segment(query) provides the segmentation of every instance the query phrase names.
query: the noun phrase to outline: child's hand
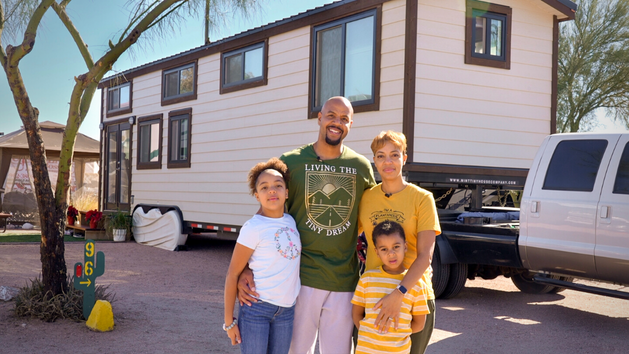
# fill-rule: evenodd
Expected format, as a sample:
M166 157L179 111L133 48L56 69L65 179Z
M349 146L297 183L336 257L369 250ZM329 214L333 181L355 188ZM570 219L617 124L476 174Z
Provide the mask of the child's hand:
M232 345L236 345L241 343L241 337L238 325L235 325L234 327L227 331L227 334L231 340Z

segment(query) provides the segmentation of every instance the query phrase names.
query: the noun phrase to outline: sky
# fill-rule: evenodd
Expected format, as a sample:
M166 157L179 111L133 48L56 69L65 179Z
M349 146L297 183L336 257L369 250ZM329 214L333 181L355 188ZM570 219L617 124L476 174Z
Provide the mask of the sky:
M70 35L51 8L46 14L38 31L34 48L20 63L20 69L32 104L40 110L39 122L52 121L65 125L67 121L70 97L74 84L74 77L87 72L87 67ZM129 14L125 5L128 0L74 0L68 5L67 12L87 45L95 61L109 49L108 43L110 39L115 43L128 22ZM188 18L174 33L130 53L123 54L106 77L143 64L195 48L204 44L205 40L204 22L201 18ZM226 16L228 24L210 35L210 40L214 41L335 1L332 0L261 0L261 10L246 19L238 16ZM18 113L4 72L0 71L0 131L6 134L18 130L23 125ZM99 140L100 109L100 90L96 91L88 114L78 132ZM17 42L3 40L3 46Z
M32 104L40 110L39 122L49 120L66 125L70 96L74 83L74 77L86 72L87 68L84 63L77 48L66 29L53 11L49 10L44 17L36 41L33 51L22 60L20 68ZM81 34L95 60L104 54L108 49L108 41L117 39L128 20L128 12L124 5L129 0L73 0L67 8L70 17ZM107 76L194 48L204 44L204 26L201 18L191 18L181 23L181 28L174 31L171 35L129 53L125 53L117 62ZM227 37L334 1L332 0L262 0L262 7L260 11L247 19L239 17L227 18L229 23L216 32L209 35L212 41ZM22 125L5 76L3 71L0 77L0 132L9 133L19 129ZM100 89L95 94L90 110L79 132L99 140L100 104ZM605 117L602 111L598 113L599 123L592 131L628 131L623 125L615 124ZM3 41L3 45L16 43Z

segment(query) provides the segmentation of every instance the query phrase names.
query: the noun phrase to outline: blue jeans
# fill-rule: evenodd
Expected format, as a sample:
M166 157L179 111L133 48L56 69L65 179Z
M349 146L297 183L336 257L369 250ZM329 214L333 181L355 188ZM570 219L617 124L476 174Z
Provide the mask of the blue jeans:
M259 301L251 306L241 306L240 308L238 325L241 333L242 342L241 345L241 354L256 354L260 353L279 354L284 354L288 353L291 342L293 329L294 311L294 306L288 308L277 306L263 301Z

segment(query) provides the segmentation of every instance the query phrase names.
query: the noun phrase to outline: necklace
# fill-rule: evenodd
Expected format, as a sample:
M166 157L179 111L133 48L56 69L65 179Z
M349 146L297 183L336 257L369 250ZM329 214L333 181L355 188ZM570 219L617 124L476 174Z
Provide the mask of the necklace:
M381 188L381 189L384 194L386 198L389 198L394 194L398 193L402 191L406 188L406 183L404 183L401 189L398 190L394 192L386 192L382 185Z

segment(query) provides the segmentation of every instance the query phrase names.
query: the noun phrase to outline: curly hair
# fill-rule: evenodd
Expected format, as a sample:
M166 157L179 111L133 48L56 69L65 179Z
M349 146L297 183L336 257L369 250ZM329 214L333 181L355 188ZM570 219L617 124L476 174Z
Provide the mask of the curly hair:
M371 146L372 151L375 156L377 151L389 142L402 151L405 156L407 153L407 141L405 135L401 133L389 130L387 131L381 131L373 140Z
M386 220L376 225L372 233L372 238L374 245L376 245L376 241L379 236L386 235L399 234L404 241L406 241L405 233L403 228L398 222Z
M274 157L265 162L261 162L257 164L249 171L248 178L248 184L250 191L251 195L255 195L256 191L257 182L259 177L261 173L267 170L274 170L280 173L286 185L288 185L289 179L289 171L287 165L277 157Z

